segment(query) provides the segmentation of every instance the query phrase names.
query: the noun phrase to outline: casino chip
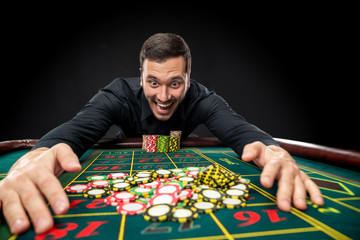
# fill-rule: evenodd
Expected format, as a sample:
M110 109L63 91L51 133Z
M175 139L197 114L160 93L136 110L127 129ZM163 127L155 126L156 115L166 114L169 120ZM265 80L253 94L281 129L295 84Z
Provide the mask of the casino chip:
M159 169L155 171L154 172L152 176L155 178L169 178L174 176L174 174L171 170L163 169Z
M242 190L233 188L231 188L225 191L225 195L230 198L238 198L236 199L242 198L246 198L250 195L248 193Z
M143 213L143 212L146 208L146 204L145 203L137 202L130 202L128 203L124 203L117 206L117 210L120 214L131 215L137 215Z
M113 200L112 201L112 197L111 196L107 196L104 200L104 201L107 205L114 206L118 206L120 203Z
M177 204L178 200L177 196L174 194L158 194L153 196L152 196L149 201L149 205L150 205L167 204L174 206Z
M135 195L140 196L146 198L148 198L153 194L154 190L155 189L149 188L143 188L139 187L135 187L131 189L130 188L129 192Z
M189 222L193 220L198 217L198 213L190 209L182 208L176 208L172 216L171 215L171 220L175 222L177 222L184 223Z
M119 183L115 183L112 185L111 186L111 190L117 192L123 191L127 191L131 189L131 184L127 182L121 182Z
M100 198L106 196L110 194L110 191L109 190L104 188L100 189L92 188L94 189L91 189L84 191L83 196L87 198Z
M249 191L249 185L246 183L237 183L237 184L231 187L231 189L237 189L245 191L247 194Z
M161 194L176 194L180 193L181 189L179 185L165 184L165 185L158 187L155 191L155 193L156 195Z
M155 180L155 181L147 183L137 185L140 187L143 188L156 188L160 186L161 185L161 181L159 181Z
M108 186L109 184L108 180L99 180L95 181L89 182L89 186L93 188L104 188Z
M111 173L109 174L108 175L109 179L121 179L126 177L127 176L129 175L126 173Z
M109 177L106 175L97 175L95 176L90 176L86 178L88 182L89 180L89 182L92 181L103 180L107 180Z
M75 184L77 185L68 186L66 189L67 192L72 193L83 193L85 191L90 189L90 186L86 184Z
M179 181L183 182L185 184L192 184L196 183L196 179L194 177L190 177L186 176L187 177L183 176L185 177L179 177L178 180Z
M191 205L190 209L196 212L203 213L209 213L214 212L220 208L221 207L217 204L209 202L196 202Z
M112 194L110 200L117 202L128 202L135 201L137 198L137 196L129 192L125 191L121 192L114 193L113 196Z
M215 189L203 189L199 191L199 197L203 199L205 201L214 203L221 202L225 197L224 193L222 191Z
M178 200L182 201L183 200L188 199L193 195L193 191L190 189L183 189L183 191L182 189L178 195L177 194Z
M149 207L145 210L143 214L143 218L147 221L158 222L168 220L173 214L175 210L175 207L169 204L159 204L157 205L153 205Z
M222 202L223 205L227 208L232 209L237 208L241 208L246 206L246 201L243 199L227 198L225 198Z

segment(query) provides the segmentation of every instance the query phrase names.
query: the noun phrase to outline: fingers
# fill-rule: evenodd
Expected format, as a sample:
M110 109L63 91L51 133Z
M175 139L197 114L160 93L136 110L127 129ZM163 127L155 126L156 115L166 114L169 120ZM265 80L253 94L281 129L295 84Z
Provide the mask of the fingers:
M324 200L322 196L321 192L317 185L310 179L308 175L301 171L301 178L304 183L305 188L308 193L309 193L311 201L316 204L320 206L324 205Z
M49 230L53 225L53 219L46 201L47 200L51 206L55 214L65 214L69 207L69 202L68 198L55 174L60 173L64 170L73 172L81 170L81 166L77 157L69 146L65 144L59 144L50 149L45 149L31 152L17 161L9 172L7 177L0 182L0 201L4 214L6 220L9 224L11 232L17 234L22 233L30 227L30 218L36 233L43 233Z
M23 188L22 191L21 200L31 220L35 230L37 234L45 232L51 229L53 225L53 221L52 216L48 208L44 199L34 185L30 184L26 184L29 186L27 188Z
M62 143L59 144L55 145L53 148L55 157L60 164L61 168L66 171L69 172L76 172L82 169L78 158L69 145Z
M286 168L282 168L281 171L278 183L277 199L277 203L280 210L288 212L291 210L292 194L293 196L294 186L294 171L296 171L293 166L289 166Z
M261 184L265 187L267 188L271 188L273 185L274 181L278 175L279 172L281 168L281 166L279 162L275 160L271 160L273 161L269 161L265 166L262 172L260 179Z
M36 233L42 233L50 229L53 224L52 216L41 194L36 187L27 176L20 175L16 176L13 176L8 179L4 179L2 183L0 196L3 201L3 210L4 216L10 227L11 232L15 234L19 234L30 228L30 222L26 213L27 212L33 224ZM12 184L14 180L19 184Z
M10 190L6 192L7 198L3 202L2 207L4 215L5 218L8 223L11 232L15 234L19 234L23 232L29 228L30 226L30 221L29 221L21 203L20 199L19 199L17 194Z
M35 170L36 172L32 176L36 178L37 179L32 179L32 180L36 185L40 191L41 192L42 192L50 204L55 214L65 214L69 207L69 201L66 194L63 190L62 186L57 178L52 174L44 174L43 171L39 170Z
M254 160L263 152L265 145L260 142L254 142L249 144L248 144L244 147L243 151L242 158L244 161L250 161Z

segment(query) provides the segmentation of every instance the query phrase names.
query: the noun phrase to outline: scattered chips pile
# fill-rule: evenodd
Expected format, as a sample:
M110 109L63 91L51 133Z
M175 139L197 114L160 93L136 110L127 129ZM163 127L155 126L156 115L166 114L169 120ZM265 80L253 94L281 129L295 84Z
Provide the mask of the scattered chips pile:
M161 169L149 171L139 171L129 177L127 173L111 173L108 175L100 175L88 177L89 184L78 184L69 186L66 191L72 193L83 193L83 196L89 198L104 198L104 202L108 205L115 206L117 210L120 214L133 215L143 214L143 218L148 221L164 221L169 220L182 223L188 222L197 218L199 213L209 213L214 212L221 208L240 208L246 206L246 199L249 195L249 180L241 178L240 175L228 172L216 164L205 168L197 167L189 167L178 169Z
M143 135L143 140L142 149L147 151L148 152L175 152L179 150L180 149L180 145L181 131L170 131L170 135L169 136L159 135Z

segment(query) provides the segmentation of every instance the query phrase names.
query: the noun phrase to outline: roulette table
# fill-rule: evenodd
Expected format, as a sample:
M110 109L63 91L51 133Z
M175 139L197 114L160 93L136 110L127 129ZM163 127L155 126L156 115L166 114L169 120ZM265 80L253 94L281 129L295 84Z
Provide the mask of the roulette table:
M262 187L259 178L261 171L255 164L245 162L232 150L214 138L187 138L182 141L180 150L175 152L149 153L141 149L141 138L130 138L128 139L106 139L96 144L81 156L82 171L75 173L64 173L59 178L64 190L71 185L87 183L87 177L121 172L131 175L139 171L196 167L206 167L213 164L217 164L226 171L239 174L249 180L250 193L246 200L246 206L234 209L223 208L209 213L199 213L198 217L192 221L183 223L168 221L154 222L146 221L141 214L132 216L121 214L112 206L105 204L104 197L96 198L86 198L80 193L67 193L70 201L70 210L62 216L53 214L55 225L48 233L36 235L32 228L21 235L12 235L2 216L0 228L0 239L149 239L203 240L228 239L360 239L360 176L359 172L360 162L360 155L359 151L339 149L283 139L276 139L280 145L291 153L301 170L307 173L319 186L325 201L325 206L318 206L307 200L308 207L305 212L292 207L291 212L281 212L276 205L276 184L270 189ZM37 140L19 140L0 143L0 181L5 177L12 164L35 144Z

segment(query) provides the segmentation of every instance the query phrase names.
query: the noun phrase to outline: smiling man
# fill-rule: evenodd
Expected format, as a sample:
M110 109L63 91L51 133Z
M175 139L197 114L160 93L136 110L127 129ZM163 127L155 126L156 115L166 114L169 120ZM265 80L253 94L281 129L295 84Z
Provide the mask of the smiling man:
M145 59L141 73L141 85L143 88L144 94L155 117L161 121L168 121L185 97L187 91L190 86L189 81L189 74L186 70L184 58L181 55L167 60L164 62L158 62Z
M55 214L63 214L69 209L69 201L57 178L63 171L73 172L81 170L78 158L104 135L114 123L120 128L119 136L132 137L153 134L167 135L172 130L181 130L184 137L192 133L199 124L205 124L213 134L230 147L245 161L253 161L263 169L260 180L263 186L270 187L278 180L277 205L282 211L290 211L292 204L299 209L305 210L307 192L315 204L321 205L324 203L321 193L315 183L303 172L298 168L293 158L269 135L248 122L232 110L225 100L194 80L190 80L191 66L191 56L189 47L181 37L175 34L161 33L152 36L145 41L140 53L140 78L118 78L99 91L75 117L46 134L31 151L19 159L12 167L7 176L0 184L0 205L12 232L21 233L30 227L29 216L37 233L42 233L53 227L53 220L45 200L49 202Z

